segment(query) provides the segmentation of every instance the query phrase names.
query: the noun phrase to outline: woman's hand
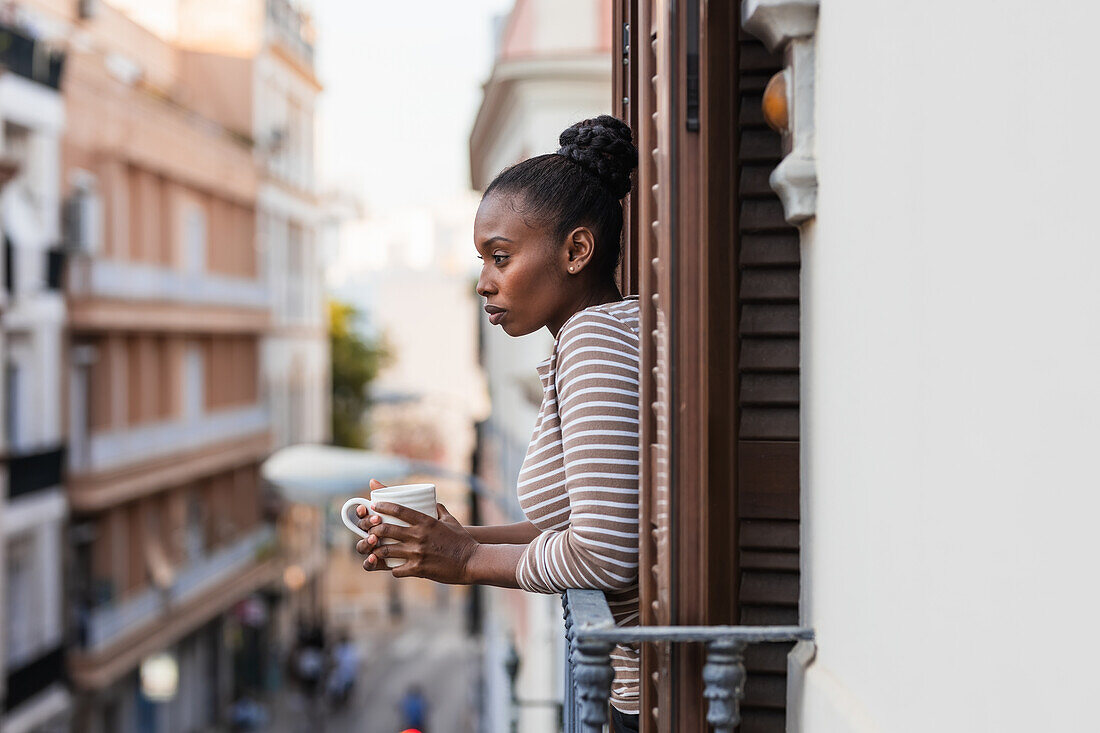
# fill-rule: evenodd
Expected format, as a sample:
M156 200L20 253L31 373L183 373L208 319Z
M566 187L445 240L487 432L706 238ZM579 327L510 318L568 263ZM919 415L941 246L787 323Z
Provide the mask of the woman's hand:
M356 509L360 527L370 535L356 544L356 551L367 556L363 566L366 571L389 570L384 558L397 558L406 561L392 570L394 577L420 577L450 584L462 584L470 582L467 566L479 544L440 502L436 506L439 519L397 504L382 501L371 504L375 511L407 522L410 526L406 527L383 523L381 517L374 515L367 517L366 507L361 506ZM395 544L381 545L382 538L397 540ZM372 481L371 489L381 488L382 484Z

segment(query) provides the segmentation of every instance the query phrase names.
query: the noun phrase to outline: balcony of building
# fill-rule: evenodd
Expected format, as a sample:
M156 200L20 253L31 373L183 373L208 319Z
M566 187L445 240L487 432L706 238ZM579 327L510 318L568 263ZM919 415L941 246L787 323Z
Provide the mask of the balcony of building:
M137 665L144 656L171 644L224 611L245 596L275 579L282 570L275 531L270 525L261 525L177 568L161 563L152 586L125 597L108 587L97 588L100 598L85 606L78 606L74 649L70 655L70 671L76 686L87 689L98 689L106 686Z
M703 694L698 704L706 709L706 720L716 733L732 733L741 721L740 708L744 699L747 675L743 657L751 645L813 641L813 629L797 626L649 626L617 627L604 594L595 590L569 590L562 597L566 630L567 652L564 689L563 718L565 733L598 733L608 721L609 700L614 673L610 654L617 643L653 643L669 645L697 644L705 647L705 663L697 673L701 675Z
M295 56L308 68L312 69L314 62L313 28L309 17L288 0L267 0L266 9L270 39L276 43L283 46Z
M111 329L174 331L193 331L199 323L203 332L261 332L270 325L270 293L262 279L230 276L206 271L187 271L170 266L96 257L84 252L75 252L69 256L66 271L70 321L74 328L90 330Z
M65 55L54 45L36 38L29 32L6 23L0 23L0 66L19 76L44 85L58 91L65 60Z
M70 452L68 489L71 507L78 512L98 511L169 486L182 483L264 457L272 445L270 417L266 406L260 402L208 412L197 415L141 424L89 434Z

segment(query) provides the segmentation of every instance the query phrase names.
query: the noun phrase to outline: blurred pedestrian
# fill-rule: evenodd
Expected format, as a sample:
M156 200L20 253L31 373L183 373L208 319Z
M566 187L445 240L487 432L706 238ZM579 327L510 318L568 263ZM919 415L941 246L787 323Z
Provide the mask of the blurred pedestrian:
M323 645L323 635L318 628L314 626L299 632L299 642L294 657L294 668L295 676L310 702L315 701L325 669L325 659Z
M400 702L405 727L426 733L427 701L421 688L417 686L412 686L406 692Z
M334 705L342 705L346 703L354 687L359 668L359 655L355 644L345 633L333 649L331 668L326 687L326 692L329 699Z

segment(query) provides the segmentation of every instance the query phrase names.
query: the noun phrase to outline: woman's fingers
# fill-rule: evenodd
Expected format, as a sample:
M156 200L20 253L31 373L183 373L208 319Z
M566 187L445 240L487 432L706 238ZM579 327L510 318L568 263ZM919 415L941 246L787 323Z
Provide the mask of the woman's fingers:
M407 561L411 558L415 557L416 553L401 544L390 544L376 547L366 559L363 566L368 571L381 569L386 570L390 569L385 562L386 558L399 558Z
M374 515L367 518L363 518L357 523L359 528L368 532L375 527L382 524L382 518L376 515Z
M386 538L402 542L416 540L420 535L414 528L393 524L378 523L373 526L369 525L362 528L368 532L368 537L361 542L367 542L374 546L380 544L380 538ZM366 520L364 522L360 524L366 524Z
M370 490L387 487L386 485L375 479L370 479L369 486ZM358 517L363 518L367 516L367 508L361 504L356 507L355 511Z
M367 557L363 564L365 570L389 570L384 561L384 557L409 557L415 552L402 543L416 540L416 535L412 528L391 524L380 523L373 525L369 524L370 520L378 520L377 516L359 523L369 534L368 538L359 540L355 546L356 552ZM383 544L383 538L395 541L389 544Z
M380 501L372 504L374 511L403 521L411 525L419 523L433 518L423 513L402 505Z

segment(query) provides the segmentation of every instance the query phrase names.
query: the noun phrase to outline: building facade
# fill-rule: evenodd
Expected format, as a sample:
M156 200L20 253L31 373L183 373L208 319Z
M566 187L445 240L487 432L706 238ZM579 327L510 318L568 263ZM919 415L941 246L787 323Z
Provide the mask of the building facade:
M501 169L534 155L556 150L559 133L574 122L611 111L611 3L599 0L563 3L538 0L517 0L501 28L496 59L470 137L471 178L475 190L484 190ZM512 719L524 731L557 731L560 713L553 703L560 699L564 642L560 598L492 588L485 589L485 650L483 716L488 731L506 731ZM479 427L479 475L500 500L483 504L481 521L488 524L522 521L516 494L518 476L542 399L542 386L535 367L553 350L553 339L546 331L513 339L481 318L481 358L489 383L492 413ZM507 662L513 654L517 662L514 681L508 677Z
M0 495L0 627L0 696L3 700L0 725L4 731L64 730L71 711L71 698L64 684L65 612L63 602L63 556L67 504L61 476L66 444L62 400L65 304L61 289L60 150L66 115L59 88L65 55L39 35L26 18L10 13L0 23L0 175L0 229L3 235L3 292L0 296L0 339L3 424L0 433L4 491Z
M322 88L314 69L314 30L306 3L283 0L182 0L178 5L175 43L203 82L186 95L194 107L251 142L256 171L255 222L256 268L266 294L269 320L260 339L258 359L261 396L271 418L273 450L293 444L328 442L331 431L331 382L327 313L325 307L325 240L343 222L331 202L322 198L315 171L315 107ZM285 514L280 529L284 546L297 548L292 579L303 588L288 598L292 607L279 622L282 635L290 636L292 619L320 621L320 574L324 553L321 543L321 513L315 508L300 504Z
M63 143L70 338L67 351L68 495L73 517L69 595L74 627L68 666L77 697L76 727L86 731L188 730L220 720L231 701L258 682L234 674L234 661L251 653L249 604L281 574L274 529L262 511L258 465L272 447L271 419L259 387L262 341L272 318L256 240L257 173L249 140L192 103L218 69L138 25L109 5L99 4L91 18L69 17L72 46L63 91L70 122ZM176 669L179 681L169 692L151 688L154 662Z

